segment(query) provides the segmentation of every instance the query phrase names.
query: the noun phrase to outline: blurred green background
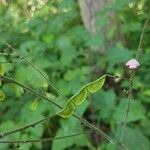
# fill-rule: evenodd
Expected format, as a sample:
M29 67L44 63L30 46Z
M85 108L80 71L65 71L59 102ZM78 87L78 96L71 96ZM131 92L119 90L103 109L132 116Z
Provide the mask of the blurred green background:
M36 90L44 93L55 101L60 104L65 104L66 100L62 97L68 98L74 94L85 84L93 80L106 73L113 74L128 78L129 74L128 70L125 66L126 61L134 57L136 53L142 28L149 12L150 0L112 0L108 1L102 0L97 1L95 0L36 0L0 0L0 63L4 70L5 75L10 76L24 84L29 86ZM20 144L19 150L115 150L119 149L116 145L106 141L104 138L99 136L88 129L74 118L64 119L57 117L23 132L15 133L3 139L8 140L19 140L45 138L69 135L75 133L86 131L87 134L75 137L68 138L45 143L36 143ZM143 52L140 57L140 61L141 65L136 74L133 85L133 92L134 98L131 102L127 128L125 130L125 135L123 141L129 150L150 150L150 145L149 141L150 135L150 113L149 111L150 105L150 25L149 23L145 32L143 42ZM123 91L128 89L128 81L124 80L115 80L108 77L103 89L88 98L78 109L81 115L94 125L100 128L112 137L119 138L120 134L120 130L124 119L124 115L127 103L127 94ZM1 83L1 92L5 93L5 98L0 98L0 132L5 132L30 123L57 111L56 107L39 98L30 94L14 84ZM62 96L56 98L53 92L49 89L46 81L28 64L22 59L16 56L8 47L4 41L8 42L26 58L41 70L49 79ZM0 150L14 149L17 144L0 144ZM5 57L4 53L10 54Z

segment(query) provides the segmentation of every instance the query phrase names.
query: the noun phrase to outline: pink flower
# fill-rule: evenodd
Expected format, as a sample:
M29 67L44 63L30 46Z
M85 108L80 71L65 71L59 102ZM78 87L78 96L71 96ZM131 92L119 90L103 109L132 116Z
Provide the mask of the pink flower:
M126 64L126 66L130 69L137 69L140 65L140 64L136 59L133 59L129 60Z

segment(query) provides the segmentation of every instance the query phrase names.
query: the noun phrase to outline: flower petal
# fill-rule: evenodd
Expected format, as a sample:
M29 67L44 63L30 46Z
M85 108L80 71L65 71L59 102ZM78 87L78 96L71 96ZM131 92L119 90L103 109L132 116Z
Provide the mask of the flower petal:
M140 64L136 59L132 59L130 60L126 63L126 67L127 65L129 69L135 69L139 67L140 65Z

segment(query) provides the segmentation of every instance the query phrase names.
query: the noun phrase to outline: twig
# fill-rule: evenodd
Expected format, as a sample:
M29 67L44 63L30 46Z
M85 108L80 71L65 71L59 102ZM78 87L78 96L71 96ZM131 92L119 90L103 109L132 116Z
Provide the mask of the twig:
M3 61L5 62L0 62L0 64L6 64L9 63L7 64L14 62L12 61Z
M125 114L124 119L123 125L121 133L120 142L123 140L125 128L126 128L127 122L129 111L130 103L133 96L132 91L133 78L135 73L133 70L133 72L131 71L129 83L128 97L127 105Z
M48 84L50 89L54 92L56 96L57 96L61 95L57 92L59 90L55 90L57 89L51 84L53 83L50 83L49 79L41 72L39 68L38 68L33 64L29 61L27 60L29 59L27 59L20 53L12 46L10 44L6 42L4 43L9 47L18 55L20 55L18 56L22 59L28 64L42 76L45 80L45 82L46 80Z
M20 145L19 144L13 147L8 149L9 150L14 150L18 149L19 150Z
M129 112L130 103L133 96L132 92L132 88L133 80L135 75L135 71L133 70L131 70L130 75L129 85L128 96L127 106L124 119L123 125L121 133L120 142L122 142L124 136L125 130L127 123L128 116ZM142 51L142 44L144 36L145 31L147 26L150 19L150 11L147 18L148 19L146 19L144 24L143 27L140 37L139 44L138 43L138 48L135 59L137 59L138 61L139 55Z
M57 137L51 138L36 139L30 140L24 140L12 141L6 140L0 141L0 144L21 144L32 143L47 142L54 140L58 140L66 138L68 138L81 135L86 133L77 133L75 134L64 136Z
M59 105L58 104L47 97L39 92L36 91L18 82L11 78L11 79L5 76L0 76L0 80L2 80L9 83L13 83L21 87L25 90L31 93L32 94L33 94L46 100L56 106L61 109L63 109L63 107ZM81 121L81 123L82 123L86 126L93 130L94 131L98 134L104 137L104 138L112 143L114 143L121 146L122 149L126 149L125 148L122 144L123 143L120 143L116 140L112 138L108 135L98 128L94 126L90 123L84 119L79 116L75 114L73 114L74 117Z
M9 50L10 47L8 47L2 50L0 50L0 52L4 53L2 54L7 54L5 53L8 49Z
M109 141L118 145L122 147L120 148L126 149L122 143L121 143L124 133L125 128L127 123L127 119L129 110L130 103L132 96L132 83L134 75L134 74L130 76L130 80L129 91L127 107L125 117L124 125L123 125L121 137L120 142L112 138L106 134L98 128L97 128L84 119L79 116L75 114L73 116L78 119L85 125L96 132L97 133L102 136ZM12 79L2 76L0 76L0 79L10 83L13 83L19 86L20 86L29 92L35 95L45 99L46 100L50 102L61 109L62 109L62 107L48 98L44 95L16 81ZM51 87L59 96L59 94L55 88L51 85L47 77L38 69L30 62L23 56L16 51L12 46L7 43L6 44L13 49L11 50L15 50L16 53L20 55L22 59L24 59L26 63L30 64L48 83L49 87ZM29 127L34 126L48 119L46 118L43 119L37 122L32 123L28 125L9 132L2 133L0 137L4 137L4 136L8 135L24 130ZM138 59L139 55L139 54L142 50L142 42L144 35L145 30L149 20L150 16L149 16L145 22L143 28L140 38L140 40L137 53L136 55L136 59ZM1 142L6 143L13 143L18 142L22 143L33 142L37 143L38 142L44 142L52 140L53 138L49 139L43 139L35 140L17 141L0 141L1 144ZM59 136L58 138L60 138ZM56 114L55 115L56 117Z
M41 93L36 91L29 87L24 85L17 81L11 78L5 76L1 76L0 74L0 80L1 80L7 83L13 83L21 87L25 90L32 94L40 97L49 102L62 109L64 107L62 107L52 100L47 97Z
M7 56L15 56L13 54L9 54L4 52L0 52L0 55ZM0 49L0 51L1 51L1 50Z
M142 51L142 44L144 36L145 31L147 26L150 19L150 11L149 9L149 13L147 18L144 23L143 28L141 33L139 42L138 46L138 50L136 54L136 57L135 57L138 61L139 55Z
M14 133L20 132L27 129L27 128L34 127L39 124L53 118L57 115L55 114L51 114L53 115L50 115L40 120L34 122L25 126L18 128L17 129L2 133L0 133L0 138L4 138L6 136L10 135Z

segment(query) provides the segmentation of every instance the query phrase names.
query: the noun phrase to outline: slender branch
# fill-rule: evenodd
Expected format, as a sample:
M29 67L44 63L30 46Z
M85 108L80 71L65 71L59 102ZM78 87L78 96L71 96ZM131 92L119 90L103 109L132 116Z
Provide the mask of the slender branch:
M4 137L12 134L18 132L20 132L27 129L27 128L34 127L39 124L53 118L57 115L55 114L51 114L53 115L50 115L44 118L34 122L25 126L12 130L7 132L1 133L0 134L0 138L4 138Z
M79 120L87 127L91 129L97 134L103 137L109 141L110 142L114 144L118 144L116 145L120 146L121 149L126 150L127 150L126 146L121 142L116 140L117 139L114 139L105 133L101 130L90 123L86 120L75 114L73 116Z
M8 47L2 50L0 50L3 54L7 54L5 53L8 49L9 50L10 47Z
M97 133L102 136L108 140L109 141L113 143L117 143L117 141L109 136L105 133L103 131L99 130L100 129L94 126L90 123L84 119L80 117L80 116L75 114L74 116L84 124L86 124L86 127L87 125L90 129L91 128L95 130L95 132L99 132Z
M124 136L125 130L127 123L129 111L130 103L133 96L132 91L133 78L135 74L135 72L133 71L131 71L129 83L129 89L127 93L128 94L128 98L126 110L125 114L124 119L123 125L121 133L120 142L122 141Z
M132 83L134 75L133 72L130 77L129 92L128 97L128 101L125 116L124 124L122 130L120 141L120 142L112 138L98 128L97 128L87 121L79 116L75 114L73 116L79 120L85 125L96 132L97 133L102 136L109 141L116 144L120 146L121 148L126 149L122 143L121 142L124 135L124 131L127 123L127 121L129 110L130 103L132 96ZM31 88L24 85L12 79L2 76L0 76L0 79L6 82L13 83L17 85L22 87L23 88L27 91L35 95L45 99L46 100L50 102L61 109L62 109L62 107L48 98L44 95L36 91L31 89ZM47 77L36 67L23 56L18 52L10 45L7 43L6 43L9 47L17 53L23 60L34 68L48 83L49 87L53 90L54 90L55 94L59 95L59 94L55 88L51 85ZM6 133L0 134L0 136L1 138L8 135L18 132L19 132L28 128L32 126L32 127L53 117L57 115L55 114L42 119L42 120L37 121L26 126L13 130L9 132L4 132ZM140 51L141 53L142 51L142 43L144 35L145 30L149 20L150 16L150 14L144 24L142 32L140 38L140 40L137 53L136 55L136 59L138 59ZM51 138L47 139L30 140L22 141L0 141L0 143L21 143L36 142L34 143L41 142L46 142L54 139L55 138ZM58 137L59 139L63 137Z
M8 63L9 64L13 62L11 61L3 61L5 62L0 62L2 64L7 64Z
M145 31L147 26L150 19L150 11L149 9L149 13L147 18L144 23L143 28L141 33L139 42L138 46L138 50L136 54L136 57L135 57L138 61L139 56L142 51L142 44L144 36Z
M10 83L13 83L21 87L25 90L32 94L33 94L46 100L56 106L61 109L63 109L63 107L59 105L58 104L47 97L39 92L36 91L26 86L11 78L11 79L5 76L0 76L0 80ZM73 118L74 117L81 121L81 123L85 124L84 125L88 127L94 131L98 134L102 136L107 140L111 142L121 146L122 149L126 149L125 148L122 144L122 143L117 142L116 140L112 138L108 135L98 128L94 126L90 123L84 119L79 116L75 114L73 114Z
M75 136L79 136L83 134L86 134L84 133L77 133L75 134L64 136L57 137L51 138L35 139L31 140L24 140L12 141L6 140L0 141L0 144L21 144L32 143L47 142L54 140L58 140L66 138L74 137Z
M0 55L7 56L15 56L13 54L9 54L4 52L0 52ZM0 51L2 51L1 49Z
M9 47L18 55L20 55L18 56L22 59L28 64L36 71L45 79L45 82L46 80L50 88L56 95L57 96L61 95L57 92L58 90L51 84L53 83L50 83L49 79L41 72L39 68L38 68L33 64L29 61L27 60L29 59L27 59L20 53L12 46L8 43L6 41L5 44Z
M134 74L135 73L131 73L130 78L129 88L128 95L128 100L127 105L124 122L121 135L120 142L112 138L98 128L97 128L87 121L79 116L75 114L73 116L79 120L85 125L94 131L98 134L102 136L109 141L116 144L120 146L121 148L126 149L122 143L121 142L123 138L124 134L124 131L127 124L128 115L129 111L130 102L132 98L132 85ZM62 107L48 98L44 95L32 89L31 88L24 85L12 79L2 76L0 76L0 79L7 82L16 84L16 85L20 86L26 90L27 91L35 95L44 99L53 104L61 109L62 109ZM7 43L6 43L9 47L17 53L23 60L34 68L48 83L49 87L56 92L59 96L59 94L55 88L51 85L47 77L36 67L23 56L18 52L10 45ZM144 24L140 38L139 44L138 46L138 50L135 58L138 59L139 55L142 51L142 43L144 35L145 30L148 24L150 17L150 15L149 15ZM13 133L24 130L29 127L34 126L37 124L42 122L45 121L46 118L44 118L44 119L36 123L37 122L32 123L28 125L17 129L10 132L5 132L5 133L1 135L1 137L12 134ZM20 141L21 142L25 143L30 142L42 142L50 140L51 139L41 139L39 140L32 140ZM10 141L9 142L10 142L15 143L15 141ZM8 142L9 141L2 141L4 142ZM109 77L113 77L115 76L111 76ZM16 141L16 142L20 142L18 141ZM56 114L55 115L56 117Z
M62 109L64 107L62 107L52 100L47 97L41 93L36 91L29 87L24 85L17 81L11 78L5 76L1 76L0 74L0 80L1 80L8 83L13 83L21 87L25 90L34 95L40 97L49 102Z
M128 98L126 110L125 114L124 119L123 125L121 133L120 142L122 141L125 133L125 130L127 123L129 111L130 103L133 96L132 92L132 88L133 80L135 75L135 71L133 70L131 70L130 74L129 87L128 94ZM138 61L139 56L142 51L142 44L144 36L145 31L147 26L150 19L150 10L147 18L144 23L140 37L139 44L138 43L138 48L135 59L137 59Z
M16 150L17 149L18 150L20 146L19 144L14 146L13 147L8 149L9 150Z

